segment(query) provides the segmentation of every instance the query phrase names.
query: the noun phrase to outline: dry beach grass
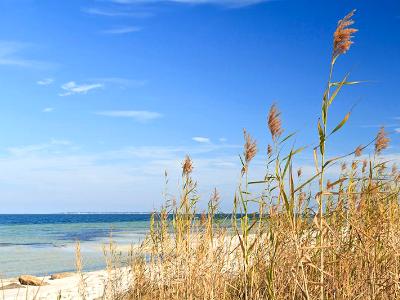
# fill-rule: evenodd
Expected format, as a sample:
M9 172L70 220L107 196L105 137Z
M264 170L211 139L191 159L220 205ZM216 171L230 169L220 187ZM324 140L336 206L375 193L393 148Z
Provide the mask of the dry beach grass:
M290 148L289 143L294 135L283 136L283 121L276 105L271 107L267 120L272 142L265 155L266 167L264 179L250 182L248 178L252 160L257 155L257 145L248 132L244 130L244 151L241 157L242 166L241 179L234 197L234 207L229 230L219 222L217 216L219 197L216 191L212 194L207 211L199 215L196 206L198 201L197 184L192 178L193 164L190 158L186 157L182 170L182 187L178 201L167 200L164 208L153 216L149 235L141 251L135 252L131 261L131 287L119 293L118 299L255 299L400 299L400 255L399 173L395 165L380 154L388 147L389 139L383 127L378 133L375 139L365 146L358 146L351 153L338 157L329 158L325 149L335 147L329 143L331 136L342 130L350 115L346 114L338 124L328 124L329 110L341 90L360 82L348 81L348 74L338 81L334 81L334 71L338 58L350 50L352 36L357 30L352 27L354 10L340 21L334 34L332 54L327 85L322 99L321 114L317 123L319 143L312 148L315 170L311 176L304 178L301 170L294 171L295 159L304 148ZM328 169L336 166L342 162L340 174L337 178L328 178L326 174ZM375 149L365 154L370 145L375 145ZM259 186L258 193L254 193L254 186Z

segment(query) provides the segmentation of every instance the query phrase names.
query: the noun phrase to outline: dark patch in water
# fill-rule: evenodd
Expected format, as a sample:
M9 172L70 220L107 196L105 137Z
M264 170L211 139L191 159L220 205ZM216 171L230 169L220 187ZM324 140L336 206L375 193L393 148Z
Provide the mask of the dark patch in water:
M63 233L59 236L57 238L58 240L69 241L73 240L86 241L93 241L100 238L109 237L111 233L114 237L116 232L120 232L123 230L109 229L89 229L85 230L84 228L84 230L69 232Z

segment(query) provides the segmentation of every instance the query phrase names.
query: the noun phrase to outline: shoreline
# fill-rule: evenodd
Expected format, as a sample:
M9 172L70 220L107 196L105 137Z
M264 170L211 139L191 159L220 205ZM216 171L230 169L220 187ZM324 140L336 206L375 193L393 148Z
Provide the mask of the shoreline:
M25 285L21 285L17 277L8 278L0 280L0 299L8 300L31 299L79 299L81 294L80 289L80 285L82 288L82 282L81 278L83 278L85 292L87 299L102 299L103 295L107 292L108 283L110 283L109 274L106 269L91 271L82 273L82 277L77 273L73 273L63 278L57 279L51 279L51 276L36 276L45 285L39 286ZM128 268L117 269L118 275L118 279L124 279L126 286L128 283L129 273ZM54 273L57 274L66 274L64 273Z

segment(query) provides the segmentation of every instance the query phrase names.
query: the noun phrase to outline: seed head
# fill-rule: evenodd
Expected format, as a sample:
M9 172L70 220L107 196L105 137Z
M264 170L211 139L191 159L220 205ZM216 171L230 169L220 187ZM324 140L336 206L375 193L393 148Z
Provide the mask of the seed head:
M271 157L272 153L272 147L269 143L267 149L267 154L269 158Z
M390 140L387 136L387 134L385 131L384 127L381 127L381 128L378 133L375 142L375 152L376 154L380 154L382 150L386 149L388 147Z
M201 213L200 217L200 221L201 225L205 225L206 223L207 217L205 213L203 213L205 212Z
M275 141L282 134L283 130L281 124L280 113L276 105L274 104L273 104L270 109L268 115L268 127L271 133L272 139Z
M362 155L362 145L360 145L355 149L354 153L355 157L358 157Z
M212 195L211 193L211 197L210 199L211 203L215 204L214 205L218 203L220 199L220 195L217 189L215 188L213 191Z
M252 137L248 134L246 130L244 128L244 140L245 138L244 152L245 162L248 163L254 158L257 152L257 148L256 141L252 139Z
M255 140L253 140L251 136L247 133L246 129L243 130L245 143L244 146L244 150L243 154L245 159L245 164L242 170L242 173L245 173L250 162L255 156L257 152L257 146Z
M366 170L367 164L367 160L364 160L363 163L362 168L362 172L363 174Z
M392 176L396 177L394 176L396 176L398 172L398 168L396 163L395 162L392 166L392 171L391 169Z
M352 28L348 27L354 24L354 21L350 18L354 15L355 11L356 10L353 10L343 18L343 19L339 21L336 29L334 33L334 39L333 56L336 57L347 52L350 48L350 46L354 43L351 40L353 34L359 30Z
M193 170L193 164L191 159L187 154L185 158L185 159L182 165L182 171L184 175L189 175Z
M302 169L300 167L297 171L297 176L300 177L301 177L302 173Z
M307 197L307 194L304 192L300 192L298 196L299 207L300 206L301 206L304 201Z
M327 190L330 190L332 188L332 184L330 180L327 180L326 186Z
M378 169L378 173L380 174L384 174L384 173L386 169L386 163L383 163L379 165Z

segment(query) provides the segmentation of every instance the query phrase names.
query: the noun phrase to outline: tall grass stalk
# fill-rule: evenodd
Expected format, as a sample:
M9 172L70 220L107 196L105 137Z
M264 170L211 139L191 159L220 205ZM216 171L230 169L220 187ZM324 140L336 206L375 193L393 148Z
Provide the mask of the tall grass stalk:
M78 293L81 299L83 300L87 299L87 286L86 279L83 272L83 258L82 260L80 241L76 241L75 254L75 261L76 271L79 277L78 289Z

